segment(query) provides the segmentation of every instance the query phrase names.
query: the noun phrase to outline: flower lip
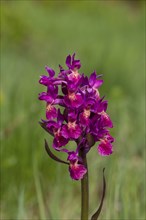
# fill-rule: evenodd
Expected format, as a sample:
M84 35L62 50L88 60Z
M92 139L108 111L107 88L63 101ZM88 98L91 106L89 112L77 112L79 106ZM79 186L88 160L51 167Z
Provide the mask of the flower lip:
M56 108L52 105L51 104L47 104L46 109L46 118L49 119L49 120L57 117L57 112Z
M80 107L84 102L84 94L80 91L76 93L70 93L69 91L68 96L67 94L64 98L64 103L66 106L66 107L75 109L76 108Z
M61 147L66 145L68 143L69 139L63 137L61 132L59 129L56 133L55 131L54 134L53 147L57 150L61 150Z
M79 125L74 121L75 122L70 121L65 125L63 125L62 130L62 135L66 138L74 139L78 139L80 136L82 132L82 131Z
M113 126L113 124L108 114L104 111L100 112L102 113L97 113L101 115L100 122L100 124L104 127L108 127L112 128Z
M71 151L73 152L68 152L68 156L67 160L70 161L69 170L71 178L75 180L79 180L83 178L87 171L87 170L84 165L83 165L80 157L79 157L77 152Z
M87 169L83 166L85 165L79 164L77 163L79 162L74 162L76 163L71 163L69 167L69 170L71 178L75 180L81 180L87 172Z
M107 156L113 153L112 146L109 142L106 141L102 141L98 146L98 153L102 156Z

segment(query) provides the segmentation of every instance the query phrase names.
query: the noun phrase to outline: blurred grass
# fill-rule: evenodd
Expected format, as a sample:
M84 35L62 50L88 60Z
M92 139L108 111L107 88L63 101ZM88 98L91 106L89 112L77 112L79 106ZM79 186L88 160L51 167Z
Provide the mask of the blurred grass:
M99 74L103 74L104 83L100 91L109 101L109 112L114 122L115 127L112 132L116 140L114 148L115 152L111 157L102 158L96 153L96 145L88 155L90 183L90 214L99 204L102 174L102 168L106 166L107 193L101 220L145 220L145 187L144 128L145 104L144 72L145 52L144 47L145 29L144 18L145 14L143 1L138 4L137 8L132 7L123 1L45 1L1 1L1 90L0 94L1 118L1 219L46 219L56 220L67 219L79 219L80 213L80 183L71 180L66 167L55 163L49 159L44 150L44 138L47 138L51 146L51 138L38 125L39 119L44 117L44 105L37 100L37 96L44 88L38 84L39 76L45 72L43 67L47 64L58 72L57 64L64 64L65 57L70 53L76 52L82 63L81 71L88 75L96 69Z

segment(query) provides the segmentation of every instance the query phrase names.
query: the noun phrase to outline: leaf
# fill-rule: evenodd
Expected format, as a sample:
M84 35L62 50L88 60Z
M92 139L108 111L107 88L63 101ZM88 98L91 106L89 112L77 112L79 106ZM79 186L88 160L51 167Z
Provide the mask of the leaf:
M49 156L54 160L58 162L63 163L69 165L69 162L64 161L55 156L51 151L46 140L45 141L45 148Z
M101 201L99 207L96 212L95 212L91 218L91 220L97 220L100 214L102 208L105 195L106 189L106 183L104 174L105 168L103 168L103 189Z

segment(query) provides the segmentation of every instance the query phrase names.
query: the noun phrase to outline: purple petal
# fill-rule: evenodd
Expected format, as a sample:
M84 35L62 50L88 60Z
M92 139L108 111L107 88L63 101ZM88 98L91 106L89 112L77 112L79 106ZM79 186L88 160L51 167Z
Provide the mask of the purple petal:
M90 76L89 81L89 85L92 87L94 84L96 80L96 72L94 71Z
M49 104L46 109L46 118L49 120L57 117L57 111L55 107Z
M80 81L81 76L77 71L73 71L72 73L68 75L68 80L72 82L70 83L78 83L79 79Z
M70 69L71 65L71 56L69 54L66 59L66 64Z
M55 71L49 67L47 65L45 68L51 78L55 75Z
M100 121L100 125L104 127L108 127L112 128L113 126L113 124L109 116L106 112L103 112L101 115Z
M94 88L98 88L103 84L103 80L96 80L96 82L94 84Z
M80 129L79 125L76 125L75 129L70 129L70 137L74 139L78 139L80 136L82 132L81 127Z
M112 146L108 141L102 140L100 144L98 146L98 153L102 156L107 156L111 154L112 154L113 150L112 151Z
M48 77L44 75L40 76L40 78L39 83L45 85L46 87L49 83L50 82L49 77Z
M53 102L54 105L57 104L61 106L64 106L64 101L62 96L59 97L58 95L58 99L57 97Z
M97 103L95 103L94 107L94 111L98 113L98 112L101 113L102 111L106 111L108 104L108 102L106 100L102 102L100 99Z
M61 131L63 136L68 139L69 137L70 139L70 134L68 128L68 127L69 126L65 125L63 126Z
M72 110L68 110L68 121L76 121L78 115L77 114L74 110L70 109Z
M46 123L46 127L50 133L54 135L54 132L57 132L58 128L59 128L58 123L57 123L54 121L50 121Z
M61 126L64 120L64 116L65 115L61 114L60 109L58 109L57 121L58 125L60 125Z
M65 138L78 139L82 132L81 128L78 126L80 125L78 125L74 122L69 122L68 124L63 126L61 132L62 130L62 134Z
M78 157L78 153L73 151L72 152L68 152L68 156L67 160L68 160L73 163L79 159Z
M58 92L58 86L54 85L56 86L52 85L48 85L47 89L47 93L51 96L53 97L54 100L57 96Z
M76 93L72 93L70 94L66 96L65 95L64 102L67 107L76 108L77 108L82 105L84 101L83 97L80 93L74 94Z
M57 135L56 135L53 141L53 146L56 150L60 150L61 147L66 145L68 143L68 139L67 139L62 136L61 135L61 134Z
M90 109L88 114L88 110L86 113L84 109L84 112L80 114L79 119L80 122L82 126L88 126L89 124L90 111Z
M80 69L81 65L80 60L74 60L72 63L72 69Z
M74 163L75 164L70 164L69 169L70 174L71 178L75 180L79 180L82 179L87 172L87 170L82 164Z
M105 135L105 139L109 142L111 143L114 142L114 138L108 133Z
M81 65L80 60L75 60L75 52L72 56L72 69L76 69L74 68L80 69Z
M40 93L38 98L40 99L38 100L42 100L47 102L50 103L53 101L52 97L45 92L41 92L43 93Z
M75 61L75 55L77 54L73 53L72 58L71 56L72 62Z

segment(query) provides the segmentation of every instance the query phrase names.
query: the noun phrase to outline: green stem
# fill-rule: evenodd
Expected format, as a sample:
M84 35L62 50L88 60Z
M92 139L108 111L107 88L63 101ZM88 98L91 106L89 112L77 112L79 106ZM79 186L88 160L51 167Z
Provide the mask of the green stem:
M87 170L87 173L86 173L81 181L81 220L88 220L89 204L89 193L88 178L88 171L87 160L86 155L83 155L81 151L80 154L80 155L83 161L83 163Z

